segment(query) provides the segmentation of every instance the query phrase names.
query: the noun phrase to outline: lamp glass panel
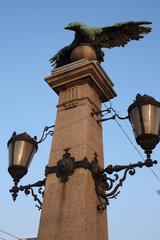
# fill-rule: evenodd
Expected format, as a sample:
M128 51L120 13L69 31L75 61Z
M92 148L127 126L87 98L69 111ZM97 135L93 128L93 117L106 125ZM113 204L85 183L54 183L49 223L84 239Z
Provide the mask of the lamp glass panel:
M142 105L142 112L144 124L144 128L145 134L152 134L159 135L160 129L160 107L150 104L145 104L147 105Z
M131 109L129 114L131 123L132 125L133 130L135 137L139 137L137 136L142 135L142 128L140 118L140 113L138 107L133 108Z
M23 166L27 168L27 170L30 164L34 154L35 154L36 150L35 145L25 141L16 141L9 144L9 166L13 166L14 165L19 166Z

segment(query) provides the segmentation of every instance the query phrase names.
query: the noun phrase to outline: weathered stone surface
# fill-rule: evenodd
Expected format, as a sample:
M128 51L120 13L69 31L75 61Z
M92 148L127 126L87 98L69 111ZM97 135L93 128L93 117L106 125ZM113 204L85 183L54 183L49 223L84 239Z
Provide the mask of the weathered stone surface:
M105 76L101 68L94 62L92 68L88 65L88 61L81 61L79 64L75 63L58 69L49 76L46 80L51 87L59 94L59 100L56 121L56 125L52 143L49 162L49 166L55 165L58 160L61 159L65 148L70 148L70 153L77 161L87 157L89 161L93 161L95 151L98 155L99 162L103 167L103 154L102 131L101 125L98 124L96 120L91 114L92 110L99 111L101 108L101 103L104 99L108 99L116 96L111 84ZM46 185L38 237L39 240L108 240L107 229L107 223L106 214L105 210L102 214L98 213L96 208L98 201L93 180L89 170L81 169L76 169L73 175L69 177L69 181L64 184L59 182L55 174L48 175ZM107 93L103 92L99 83L101 80L109 89ZM96 87L91 86L90 82L94 80L97 83ZM103 79L96 79L94 75L101 77Z

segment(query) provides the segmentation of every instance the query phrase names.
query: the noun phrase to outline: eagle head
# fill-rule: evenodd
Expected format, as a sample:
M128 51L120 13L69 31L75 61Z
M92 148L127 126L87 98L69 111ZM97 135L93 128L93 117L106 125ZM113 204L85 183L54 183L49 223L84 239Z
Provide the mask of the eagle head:
M63 29L75 31L80 29L83 24L84 26L84 24L77 22L74 22L70 23Z

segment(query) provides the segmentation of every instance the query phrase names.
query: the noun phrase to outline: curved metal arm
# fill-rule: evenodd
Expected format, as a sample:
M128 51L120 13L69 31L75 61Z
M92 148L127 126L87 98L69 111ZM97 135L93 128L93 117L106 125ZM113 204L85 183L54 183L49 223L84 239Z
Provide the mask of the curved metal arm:
M44 127L44 129L41 137L39 141L37 141L38 144L42 142L46 139L48 135L53 136L54 131L52 130L48 130L55 127L55 125L50 126L48 127L49 126Z
M57 163L57 165L49 167L49 166L46 167L45 176L47 177L48 174L56 174L57 178L59 178L60 182L64 183L68 181L70 176L73 174L75 170L79 168L83 168L90 171L95 184L95 190L98 198L100 202L97 206L97 209L100 213L107 208L106 207L109 203L109 199L116 198L120 191L119 190L126 178L128 173L131 175L134 175L136 171L134 169L138 167L141 168L144 166L151 167L158 162L154 160L154 161L149 158L142 162L126 165L114 165L116 166L108 165L106 168L102 169L98 163L97 153L96 152L94 158L90 163L86 157L80 161L76 161L74 157L73 158L69 152L70 148L66 148L64 153L62 157ZM38 186L38 192L43 198L44 190L41 188L45 186L46 177L44 180L36 182L36 183L18 187L18 183L17 181L10 191L12 195L14 202L16 199L19 191L23 191L27 195L31 193L35 201L39 202L37 206L40 210L42 207L42 203L34 192L33 188ZM121 172L119 171L124 171L123 175L120 179L117 172ZM112 178L107 176L113 174L115 175Z
M37 181L36 183L32 184L30 184L22 186L22 185L18 187L17 183L15 183L15 184L10 191L12 193L12 197L14 201L15 201L18 195L19 190L20 191L24 191L25 195L27 195L31 194L34 199L34 201L38 202L38 204L36 204L36 207L40 210L42 207L42 203L40 199L38 198L33 189L35 187L39 188L38 189L38 194L42 195L43 198L44 192L45 191L41 189L45 186L45 183L46 179L42 179L44 180Z
M142 168L144 166L148 167L152 167L155 164L157 164L157 161L155 160L148 159L144 161L146 162L139 162L134 164L124 165L125 166L117 165L114 166L110 165L105 168L106 169L101 170L101 178L96 178L95 175L92 175L95 182L96 190L96 192L100 201L100 204L98 204L97 209L100 212L102 212L106 207L109 203L109 199L114 198L116 198L119 193L120 193L119 189L123 184L127 176L127 173L131 174L129 175L134 175L136 171L135 168L140 167L138 168ZM123 176L120 180L118 174L113 175L116 177L113 179L108 177L107 174L113 174L114 172L118 172L122 171L124 170ZM119 182L114 187L113 185L119 178Z
M93 108L92 112L93 111L91 114L92 116L96 115L96 116L100 115L103 116L102 112L103 114L103 112L112 113L113 111L113 115L111 117L105 118L98 120L97 119L98 124L99 122L103 122L108 120L112 120L113 118L113 121L116 117L121 120L129 119L129 116L122 117L118 115L115 109L111 107L110 107L106 109L98 112L95 112Z
M102 122L113 119L114 120L117 116L118 118L118 119L122 120L129 119L129 116L121 117L117 114L115 113L114 115L108 118L104 118L104 119L97 120L98 124L100 122Z
M119 190L126 178L128 173L131 175L135 175L135 168L139 167L140 168L144 167L142 166L151 167L158 162L150 159L145 160L145 162L139 162L134 164L124 165L116 165L114 166L110 165L108 166L104 169L100 167L98 163L97 155L96 152L94 158L90 163L86 157L82 160L78 161L75 161L75 158L71 157L71 153L70 155L69 150L68 148L64 150L63 158L58 161L56 166L50 167L46 166L46 176L49 174L54 173L60 180L63 184L69 180L69 176L71 176L77 168L82 168L90 170L95 184L95 190L97 194L100 204L98 204L97 209L101 213L106 207L109 203L109 199L114 198L116 198L120 191ZM123 176L119 180L119 178L118 174L114 174L114 178L110 177L108 177L108 173L110 175L124 170ZM114 184L118 181L116 185Z

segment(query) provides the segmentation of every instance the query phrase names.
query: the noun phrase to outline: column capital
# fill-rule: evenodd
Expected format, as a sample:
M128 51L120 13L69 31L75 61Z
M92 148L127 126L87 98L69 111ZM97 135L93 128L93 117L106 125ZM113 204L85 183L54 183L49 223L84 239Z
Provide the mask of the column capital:
M102 102L105 102L117 96L117 95L113 88L114 85L106 73L101 66L97 61L90 61L83 59L84 60L77 61L75 62L53 70L51 75L47 77L45 77L45 80L52 89L59 95L60 91L62 91L67 88L73 87L74 86L88 83L89 85L97 91Z

